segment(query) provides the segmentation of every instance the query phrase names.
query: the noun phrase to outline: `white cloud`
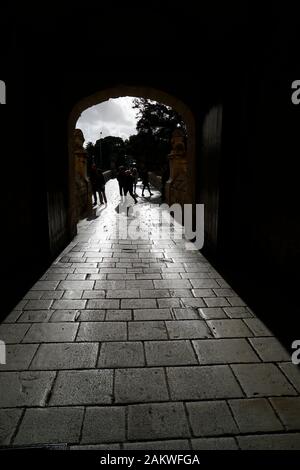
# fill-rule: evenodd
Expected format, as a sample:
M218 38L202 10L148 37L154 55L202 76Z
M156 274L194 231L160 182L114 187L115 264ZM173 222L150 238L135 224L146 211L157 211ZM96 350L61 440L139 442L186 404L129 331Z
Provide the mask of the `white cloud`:
M87 109L81 115L77 122L76 127L82 130L85 138L85 142L95 142L100 136L100 132L102 132L101 138L111 135L120 137L124 139L128 138L131 135L136 134L137 110L132 108L133 100L135 98L129 97L120 97L122 98L111 99Z

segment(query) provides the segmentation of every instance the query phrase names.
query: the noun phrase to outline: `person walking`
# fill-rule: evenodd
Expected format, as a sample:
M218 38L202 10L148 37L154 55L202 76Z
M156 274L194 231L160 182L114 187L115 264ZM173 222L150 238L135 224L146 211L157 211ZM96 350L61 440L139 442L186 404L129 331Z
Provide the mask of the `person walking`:
M131 171L130 170L126 170L124 176L124 187L125 197L129 191L130 196L134 199L136 205L137 201L138 202L135 194L133 191L134 182L134 178Z
M143 187L142 192L142 197L144 197L144 192L145 188L147 188L149 192L149 193L151 197L153 193L152 193L150 188L149 177L148 170L146 169L144 169L142 175L142 183Z
M133 189L135 195L136 193L136 188L138 180L138 172L136 167L133 167L132 169L133 185Z
M90 176L90 180L92 188L92 191L94 199L93 206L97 205L97 192L99 196L100 205L101 204L103 204L103 200L107 204L107 200L105 190L105 179L101 169L97 169L96 165L94 162L91 167Z
M97 205L97 168L95 163L93 163L90 170L90 179L92 190L93 197L94 199L93 206Z
M106 185L105 179L103 173L101 169L98 169L97 174L97 183L99 196L100 200L100 204L103 204L103 200L105 204L107 204L107 200L105 190L105 183Z
M118 180L120 196L122 197L123 195L125 196L124 186L125 180L125 170L124 166L120 166L118 169L117 176L117 180Z

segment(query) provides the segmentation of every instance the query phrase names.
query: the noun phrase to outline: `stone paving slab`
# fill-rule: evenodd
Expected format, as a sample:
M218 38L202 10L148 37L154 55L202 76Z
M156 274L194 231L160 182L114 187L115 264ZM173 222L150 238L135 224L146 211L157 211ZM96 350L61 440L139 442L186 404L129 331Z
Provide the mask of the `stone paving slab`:
M95 370L73 371L60 371L54 385L50 401L50 406L73 405L79 405L108 404L112 403L113 383L113 371L106 369L104 370L99 369Z
M235 441L234 438L230 437L220 437L218 438L202 438L192 439L191 441L193 450L212 450L210 451L219 450L238 450L238 446Z
M125 407L112 407L88 407L85 415L82 433L82 443L94 443L117 442L124 442L126 438L125 417ZM107 449L107 447L103 447L103 449Z
M23 340L23 343L61 342L65 342L74 341L79 325L78 323L60 322L62 323L38 323L32 324L30 328L27 332Z
M219 319L227 319L227 317L224 311L225 310L220 307L202 307L204 308L199 308L199 312L202 318L206 320Z
M256 318L246 318L245 317L244 322L247 326L253 333L254 336L262 336L260 337L269 336L273 336L271 331L263 324L263 322Z
M191 284L188 280L180 279L182 280L154 280L154 285L156 289L171 288L188 288L188 289L192 287Z
M161 404L155 404L135 405L129 406L128 415L128 434L129 440L145 439L162 439L183 438L191 436L183 404L181 403L163 403Z
M147 308L152 309L157 307L157 304L155 299L147 298L143 299L127 299L121 300L121 308L124 309L138 309Z
M158 307L162 309L165 308L179 308L181 307L181 303L180 299L176 298L165 298L161 299L157 299Z
M243 321L239 319L224 319L219 320L210 320L207 322L213 333L215 337L222 338L245 337L251 337L252 335L251 331Z
M210 298L206 297L203 299L205 303L208 307L223 307L230 306L230 304L228 300L226 298L222 297L214 297Z
M177 341L145 341L145 350L147 365L152 366L163 366L197 364L197 360L193 349L189 341Z
M80 315L78 310L56 310L58 311L54 311L49 320L50 323L55 323L60 322L64 323L65 322L76 322L79 316Z
M205 306L204 299L201 298L185 297L180 299L184 307L189 307L196 308L203 307Z
M174 308L173 311L176 319L179 320L193 320L197 319L197 320L201 319L201 318L197 310L192 308Z
M286 433L284 434L265 434L246 436L237 437L238 443L242 450L300 450L300 433Z
M177 273L173 272L175 273L162 273L161 276L162 279L167 279L165 280L174 279L181 279L180 274L181 273ZM155 279L159 279L158 276L157 278L153 278Z
M38 444L42 443L55 444L68 442L73 443L79 442L81 425L82 424L84 409L77 407L60 407L56 408L32 409L27 409L15 439L14 442L15 445Z
M80 300L58 299L60 300L55 300L52 305L52 308L55 309L64 309L62 310L71 309L84 309L87 302L87 300Z
M158 339L163 340L168 339L167 330L164 321L138 321L136 322L128 322L128 340L154 340Z
M82 298L85 299L98 299L105 298L106 295L106 291L104 290L85 290L87 291L83 291Z
M81 322L77 336L77 341L121 341L127 339L127 331L126 322L102 322Z
M12 345L7 345L6 350L6 364L0 364L0 371L8 370L9 371L20 370L20 371L28 369L31 362L39 346L35 344L14 344Z
M61 290L89 290L93 289L94 283L94 281L86 280L84 281L61 281L58 286L58 289Z
M272 337L267 337L263 338L250 338L249 341L261 359L265 362L288 361L290 358L290 356L286 350L282 346L278 340Z
M125 281L123 280L116 281L110 280L103 280L99 281L96 281L95 285L95 289L97 290L102 289L112 289L110 290L119 289L125 289Z
M32 294L35 293L35 297L33 294L31 297L33 299L43 299L41 300L48 299L52 300L56 299L59 299L64 295L66 291L32 291Z
M187 410L193 433L196 436L208 436L237 434L238 430L229 408L225 401L216 401L212 402L207 401L203 402L187 403Z
M143 344L142 342L135 342L113 342L103 343L101 346L100 354L98 362L97 367L102 368L109 368L132 367L141 367L145 366L145 362Z
M248 318L253 316L249 309L246 307L242 307L224 307L224 310L228 317L231 318Z
M110 299L93 299L88 301L85 308L90 309L101 309L99 310L106 309L118 309L120 306L120 300ZM127 308L122 306L121 308Z
M36 372L36 371L24 371L20 372L0 372L0 388L1 392L0 397L0 408L27 406L45 406L48 395L49 394L56 375L53 371L49 372L43 371Z
M101 310L97 309L99 310L80 310L79 312L79 316L77 317L78 321L82 322L86 322L91 321L91 322L102 321L100 322L104 321L105 317L105 314L107 318L107 315L105 310Z
M22 409L0 409L0 445L9 445L14 434L21 417L22 413Z
M30 328L30 324L6 324L4 323L0 325L0 336L1 340L5 342L7 344L16 344L21 342L24 337L26 333Z
M18 318L18 323L23 323L48 322L51 317L53 313L53 310L44 310L38 311L40 310L34 311L26 311L21 314Z
M54 280L58 281L60 280L64 280L66 279L68 275L67 274L57 273L46 273L43 277L42 279L45 280Z
M190 450L190 446L188 440L185 440L174 440L158 441L140 442L124 443L124 449L129 450L181 450Z
M193 292L194 297L213 297L214 295L214 291L212 289L204 288L201 288L197 289L192 289L192 294Z
M218 366L206 366L174 367L167 368L167 375L169 383L171 398L174 400L191 400L222 399L237 397L242 397L243 393L230 368L225 365L220 365Z
M111 450L119 450L121 449L121 445L117 443L107 443L105 444L94 444L78 445L70 446L70 450L81 450L79 451L86 450L106 450L104 451Z
M269 432L282 431L284 428L282 424L278 418L269 402L263 398L255 398L253 399L230 400L228 402L241 433Z
M134 320L140 321L153 320L171 320L172 318L171 312L169 308L159 308L155 309L134 309L133 312Z
M186 339L203 338L207 338L212 337L211 331L209 329L207 325L204 321L198 320L183 320L181 321L166 321L166 325L170 339Z
M132 403L149 402L168 401L169 397L165 374L163 368L136 368L132 369L124 369L116 370L115 377L115 403Z
M196 270L195 272L186 272L184 269L184 271L180 273L181 278L186 279L213 279L214 276L213 273L209 272L201 272ZM215 285L214 282L213 284ZM202 287L201 285L200 287Z
M138 298L139 296L139 290L137 289L124 289L122 290L107 290L106 294L106 298L118 298L122 299L127 298Z
M120 322L127 321L131 321L132 319L132 311L127 309L122 309L124 310L119 309L121 310L107 310L106 313L105 320L108 321L122 321Z
M46 291L47 290L55 290L59 283L58 281L52 281L49 280L45 281L38 281L32 288L32 290Z
M150 290L152 289L147 289L145 290L141 289L140 292L140 297L143 298L152 299L152 298L156 299L163 298L167 298L171 296L170 291L167 289L156 289Z
M117 180L110 180L106 185L109 203L95 219L79 221L77 234L70 244L18 303L0 326L0 340L6 341L6 365L0 365L0 443L6 445L66 443L73 449L215 450L220 449L300 449L300 370L291 362L290 351L285 351L273 334L222 277L199 252L185 249L185 240L170 238L163 227L162 238L155 238L154 232L159 225L159 207L139 200L139 216L145 239L132 240L113 232L121 215L116 210L119 200Z
M246 363L260 362L260 359L245 339L229 338L231 339L213 339L205 341L198 340L194 340L193 344L200 364L221 364Z
M29 369L38 370L50 370L73 369L83 369L95 367L98 351L98 343L56 343L52 344L41 344Z
M236 376L248 397L288 395L296 395L297 393L295 389L290 384L280 370L273 364L259 363L261 364L233 364L232 368Z
M300 372L299 368L290 362L288 363L282 363L278 364L279 367L284 374L298 392L299 394L300 392Z
M7 323L15 323L21 315L22 314L22 310L12 310L8 315L3 321L2 325L0 325L0 332L1 330L1 326L6 324Z
M277 398L271 398L270 401L279 416L285 427L289 430L299 430L300 426L300 397L279 397Z
M216 280L211 279L193 278L192 278L190 282L191 282L193 288L208 288L213 289L211 288L216 288L220 287L217 282Z

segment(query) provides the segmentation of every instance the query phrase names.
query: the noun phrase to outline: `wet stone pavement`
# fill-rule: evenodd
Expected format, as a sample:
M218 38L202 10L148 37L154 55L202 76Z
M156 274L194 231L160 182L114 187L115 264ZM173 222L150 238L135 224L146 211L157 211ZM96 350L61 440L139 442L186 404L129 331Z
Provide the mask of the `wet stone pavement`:
M0 325L0 339L7 343L7 364L0 366L0 445L67 444L72 448L127 449L300 449L300 373L280 343L198 251L186 250L184 241L173 235L181 231L174 225L171 239L159 221L158 193L151 198L139 198L138 213L128 217L148 239L125 238L116 229L128 218L120 209L116 180L107 183L108 206L98 206L94 217L80 222L77 236ZM162 228L163 237L157 237L157 228Z

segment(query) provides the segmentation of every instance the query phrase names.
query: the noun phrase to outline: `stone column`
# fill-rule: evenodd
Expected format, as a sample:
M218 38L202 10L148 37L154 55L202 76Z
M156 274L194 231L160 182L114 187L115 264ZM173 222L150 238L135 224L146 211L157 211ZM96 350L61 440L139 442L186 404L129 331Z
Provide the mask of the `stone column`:
M174 203L178 203L183 206L187 201L187 164L186 151L184 141L184 134L182 129L178 128L173 132L171 140L172 149L169 155L168 154L170 169L170 177L166 184L166 199L168 204L171 205Z
M76 195L76 205L77 221L85 217L92 212L92 195L91 186L89 180L87 176L87 158L88 156L86 150L83 148L84 138L82 131L79 129L75 129L74 136L74 149L75 171Z

